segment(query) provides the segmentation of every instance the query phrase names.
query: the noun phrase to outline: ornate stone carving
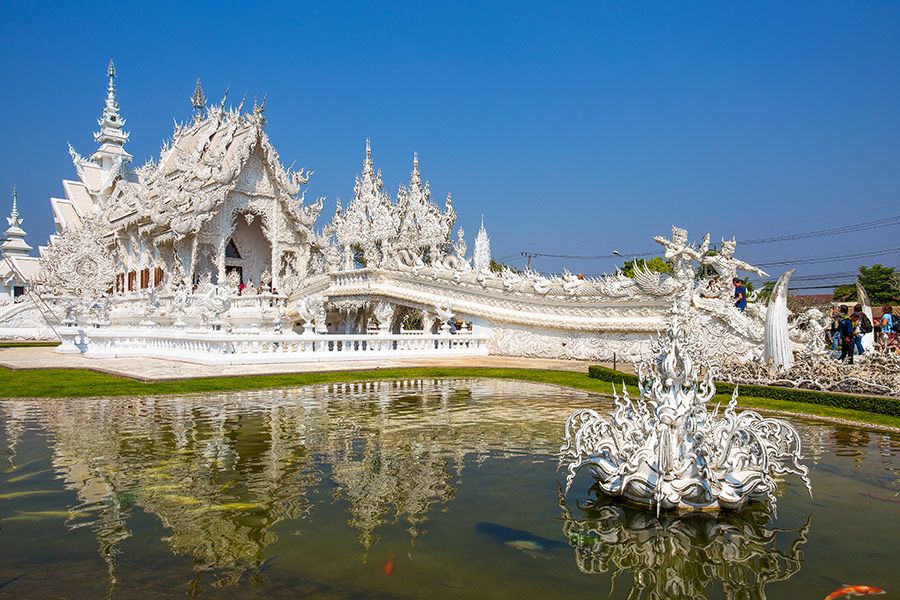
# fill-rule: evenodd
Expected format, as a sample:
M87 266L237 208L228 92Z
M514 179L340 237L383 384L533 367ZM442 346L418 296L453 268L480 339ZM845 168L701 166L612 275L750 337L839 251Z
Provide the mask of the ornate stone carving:
M431 191L428 181L423 184L419 169L418 156L414 155L413 166L408 187L401 186L398 195L397 211L398 217L398 225L394 247L405 250L417 256L427 251L433 261L438 260L443 254L447 246L456 217L449 196L443 214L431 201ZM459 256L465 257L464 250Z
M55 238L53 243L46 249L41 258L37 287L44 293L60 295L73 295L85 298L97 298L105 294L113 288L115 273L115 266L109 251L102 242L102 229L95 220L85 218L80 228L70 228Z
M372 312L378 323L380 332L385 333L389 333L395 308L391 302L379 301L374 306Z
M344 212L339 202L329 229L335 236L347 256L351 256L354 251L361 251L366 265L374 267L386 266L385 261L391 255L390 244L393 239L399 222L399 218L389 197L383 190L383 181L380 172L376 172L373 164L370 141L366 141L366 153L362 172L356 179L354 187L354 199ZM345 268L353 266L350 262Z
M801 464L801 447L798 432L789 424L781 420L763 417L752 411L737 412L737 388L721 418L717 407L710 415L705 404L715 396L712 368L702 374L702 356L696 340L690 340L680 323L684 317L674 310L667 334L657 340L659 355L655 362L645 361L638 365L639 397L633 401L624 387L615 393L615 410L609 419L588 408L573 412L566 424L565 442L560 451L560 464L567 469L567 491L581 466L589 466L602 493L622 497L654 509L658 515L662 510L677 509L741 508L751 501L764 501L775 507L776 477L788 473L799 475L811 493L807 468Z

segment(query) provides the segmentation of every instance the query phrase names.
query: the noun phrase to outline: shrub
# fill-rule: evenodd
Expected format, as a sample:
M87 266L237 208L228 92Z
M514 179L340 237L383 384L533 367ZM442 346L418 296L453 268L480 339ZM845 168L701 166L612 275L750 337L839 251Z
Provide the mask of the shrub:
M900 399L887 397L860 395L782 387L746 384L739 384L739 393L748 396L786 401L808 403L894 416L900 416ZM588 372L589 377L615 384L624 383L632 387L637 386L638 380L636 375L624 373L602 366L590 366ZM736 384L716 382L717 393L732 394Z

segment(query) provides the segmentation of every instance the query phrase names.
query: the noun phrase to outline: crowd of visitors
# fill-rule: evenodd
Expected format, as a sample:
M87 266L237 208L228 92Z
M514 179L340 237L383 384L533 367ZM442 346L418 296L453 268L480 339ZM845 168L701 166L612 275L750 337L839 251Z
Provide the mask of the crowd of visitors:
M852 313L847 305L833 306L831 317L831 337L832 349L836 357L839 349L840 353L838 359L843 362L847 361L852 365L854 361L854 354L864 355L863 336L870 333L874 334L875 348L900 351L900 317L893 315L893 307L889 305L883 306L881 317L872 322L864 312L862 306L858 304L853 307Z

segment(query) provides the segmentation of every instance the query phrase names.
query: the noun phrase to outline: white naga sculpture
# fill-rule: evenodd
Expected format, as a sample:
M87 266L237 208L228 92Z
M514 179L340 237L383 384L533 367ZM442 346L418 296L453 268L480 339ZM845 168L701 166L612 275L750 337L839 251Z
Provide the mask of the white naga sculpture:
M801 477L811 494L807 468L801 464L801 444L797 431L785 421L763 417L752 411L737 412L737 387L721 418L717 408L710 413L706 405L716 394L712 370L708 368L702 377L698 347L687 338L678 310L674 310L667 333L657 340L658 356L655 363L638 365L639 398L632 400L623 386L621 395L615 392L615 409L609 419L590 409L577 410L568 419L565 429L565 443L560 452L560 465L567 468L567 492L581 466L589 466L602 492L610 496L623 498L659 511L668 510L740 509L752 501L767 501L774 508L777 475L792 473Z

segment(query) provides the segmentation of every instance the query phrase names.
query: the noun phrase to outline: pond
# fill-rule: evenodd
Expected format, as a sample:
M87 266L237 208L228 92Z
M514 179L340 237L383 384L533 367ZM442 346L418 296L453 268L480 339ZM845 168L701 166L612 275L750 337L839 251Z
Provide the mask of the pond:
M555 458L566 416L577 407L611 408L610 401L586 393L527 383L483 380L409 380L178 397L20 401L0 401L0 596L23 598L300 598L787 598L821 598L844 583L875 585L896 594L900 587L897 557L900 546L900 445L896 435L796 419L813 485L813 499L793 476L782 481L776 516L757 508L740 513L655 516L595 497L589 474L580 474L567 498L561 497Z

